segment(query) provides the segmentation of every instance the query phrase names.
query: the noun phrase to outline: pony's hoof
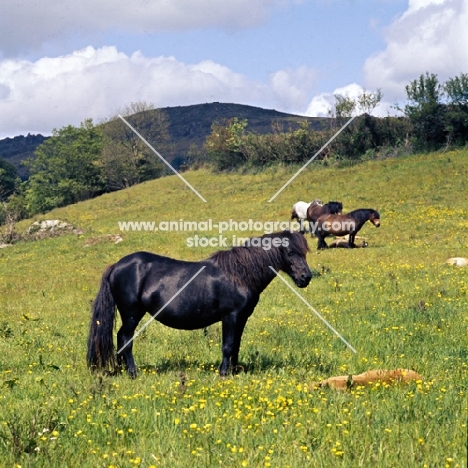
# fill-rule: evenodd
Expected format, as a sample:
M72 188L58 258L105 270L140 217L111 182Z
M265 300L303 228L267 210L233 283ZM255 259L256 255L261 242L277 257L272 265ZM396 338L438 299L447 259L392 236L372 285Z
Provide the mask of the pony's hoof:
M234 366L232 371L234 375L235 374L239 374L241 372L245 372L245 368L241 365L238 365Z

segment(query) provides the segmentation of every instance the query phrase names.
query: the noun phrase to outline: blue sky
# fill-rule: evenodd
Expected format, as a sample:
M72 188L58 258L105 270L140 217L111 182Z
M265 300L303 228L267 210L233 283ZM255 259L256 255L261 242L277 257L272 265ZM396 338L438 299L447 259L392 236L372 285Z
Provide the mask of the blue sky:
M116 113L130 102L145 101L161 107L217 101L249 104L304 115L327 115L334 101L334 94L355 96L364 89L371 91L381 88L384 98L375 115L385 115L392 111L392 105L405 99L404 86L426 71L437 73L441 81L468 71L468 0L232 0L225 2L218 0L102 0L98 2L69 0L19 3L15 0L3 0L0 6L0 138L28 133L50 134L52 130L70 124L77 125L89 116L98 122Z
M395 17L406 9L407 1L395 0L393 2L357 1L326 2L305 2L278 8L271 12L265 22L256 27L239 30L230 30L215 28L183 32L165 32L149 34L107 34L104 43L117 45L119 49L129 54L136 50L140 50L146 55L171 55L186 63L211 59L253 79L267 80L269 74L279 69L296 68L306 65L321 71L324 80L340 86L347 83L344 75L355 81L362 78L362 64L367 56L385 47L385 42L381 33L381 28L390 24Z

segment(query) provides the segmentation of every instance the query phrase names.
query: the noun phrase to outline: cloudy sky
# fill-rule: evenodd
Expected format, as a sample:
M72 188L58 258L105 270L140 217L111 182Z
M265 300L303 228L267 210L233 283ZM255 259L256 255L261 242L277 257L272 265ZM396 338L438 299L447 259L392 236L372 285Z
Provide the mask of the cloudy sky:
M102 121L131 102L145 101L161 107L220 101L247 104L303 115L326 115L334 94L354 96L364 88L370 91L382 89L383 101L376 113L383 116L392 111L392 104L405 101L405 85L426 71L437 74L441 82L468 70L468 0L229 0L99 0L53 0L32 1L2 0L0 7L0 138L30 133L50 134L52 130L69 124L77 125L86 118Z

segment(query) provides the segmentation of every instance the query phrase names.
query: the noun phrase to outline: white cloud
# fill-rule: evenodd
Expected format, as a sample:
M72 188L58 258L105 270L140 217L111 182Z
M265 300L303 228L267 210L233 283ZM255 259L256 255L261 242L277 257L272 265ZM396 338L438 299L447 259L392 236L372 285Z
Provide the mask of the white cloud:
M0 30L2 35L0 50L6 56L40 49L43 44L58 41L62 42L75 36L92 36L111 29L139 33L152 33L162 31L184 31L212 27L231 30L247 28L261 24L276 5L294 2L294 0L231 0L227 3L216 0L135 0L130 2L126 0L101 0L97 2L90 0L47 0L32 2L12 0L2 0L0 7Z
M409 0L409 3L407 11L402 16L406 16L426 7L430 5L443 5L445 1L446 0Z
M77 125L86 118L93 118L96 122L104 119L131 102L144 101L153 103L157 107L192 104L215 101L240 103L278 108L285 111L298 112L304 105L302 98L310 88L313 71L306 69L279 71L271 76L271 81L266 83L254 81L221 65L209 60L194 64L188 64L178 61L173 57L161 57L147 58L138 51L129 56L112 47L94 48L90 46L70 54L52 58L46 57L34 62L16 59L0 60L0 119L1 137L25 133L37 133L50 134L53 128L59 128L68 124Z
M306 110L306 115L314 117L329 117L335 101L333 93L322 93L313 97Z
M292 110L303 109L312 89L316 86L318 73L309 67L304 66L294 70L281 70L274 73L270 77L271 86L279 101L280 107L285 110Z
M335 89L332 93L322 93L314 97L307 108L306 115L317 117L329 117L333 111L336 100L334 95L353 99L357 98L365 90L361 86L353 82L352 84Z
M371 88L382 88L385 99L392 102L405 100L405 86L410 82L426 72L437 74L441 83L447 79L468 71L468 2L464 0L410 0L407 11L390 25L385 32L385 37L387 44L386 49L368 58L364 64L365 84Z
M385 49L373 55L366 60L363 67L367 91L382 90L383 98L380 104L372 113L377 116L383 116L399 113L394 107L395 103L403 103L406 98L405 86L426 72L437 74L440 82L468 71L468 0L409 0L408 9L390 25L384 32L387 45ZM334 93L349 97L356 97L363 89L360 85L350 84L329 93L322 93L313 97L305 114L312 116L328 116L335 103Z

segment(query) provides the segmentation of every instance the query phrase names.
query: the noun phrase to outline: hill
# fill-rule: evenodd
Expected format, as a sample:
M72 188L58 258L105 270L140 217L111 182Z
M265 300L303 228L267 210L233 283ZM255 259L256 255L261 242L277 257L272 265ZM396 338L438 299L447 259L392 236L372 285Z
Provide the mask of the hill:
M0 156L11 164L16 168L21 179L25 180L28 176L28 170L22 163L22 161L33 158L35 149L48 138L40 134L36 135L29 134L26 136L21 135L10 138L5 138L0 140Z
M287 130L297 128L300 122L306 120L310 122L311 128L318 129L328 119L299 116L257 107L245 105L214 102L205 104L187 106L163 108L168 117L170 124L170 134L175 146L174 151L169 155L169 159L179 155L184 156L188 152L190 145L194 144L200 149L206 138L211 132L211 127L214 122L222 123L227 120L236 117L240 119L247 119L248 123L247 131L255 132L261 134L272 133L274 124L281 129Z
M271 133L273 124L285 130L297 127L299 121L308 120L313 128L318 128L327 119L317 118L311 118L284 113L252 106L216 102L212 103L184 106L162 108L168 117L170 124L169 131L173 146L172 150L164 155L170 162L177 156L185 156L192 144L201 149L206 137L210 134L212 122L221 122L235 117L248 120L248 130L262 134ZM40 135L31 135L17 136L13 138L7 138L0 140L0 156L15 166L23 180L28 177L28 169L20 163L24 160L34 156L34 151L47 137ZM150 117L147 125L151 125L151 117ZM152 116L150 111L146 114Z
M367 162L351 167L311 165L270 203L266 202L299 168L277 167L258 174L213 174L205 170L185 172L184 177L208 200L205 204L176 176L166 177L53 211L37 219L60 219L73 224L84 232L19 244L0 250L0 382L2 388L0 426L0 466L226 466L401 466L414 467L425 466L466 466L466 393L468 389L468 269L445 264L447 257L468 256L468 214L465 198L459 195L467 192L468 150ZM90 304L94 301L105 267L132 252L143 250L186 260L202 260L218 249L219 232L198 226L196 231L174 229L182 221L287 222L293 202L316 198L343 201L345 211L363 207L378 208L383 225L378 229L367 223L360 233L370 243L367 249L315 251L316 241L307 236L311 250L307 259L315 277L306 289L293 289L312 306L358 351L354 355L283 282L276 278L263 294L242 336L239 373L222 380L216 373L220 362L221 326L184 333L152 322L134 341L134 354L140 375L133 381L125 375L92 375L85 365ZM407 384L378 383L337 392L324 388L314 390L310 383L337 375L355 375L370 369L415 369L423 379ZM175 222L173 230L119 230L119 221ZM222 234L227 238L262 233L234 224ZM186 240L196 235L215 240L211 247L190 247ZM33 220L19 222L18 230L24 231Z

